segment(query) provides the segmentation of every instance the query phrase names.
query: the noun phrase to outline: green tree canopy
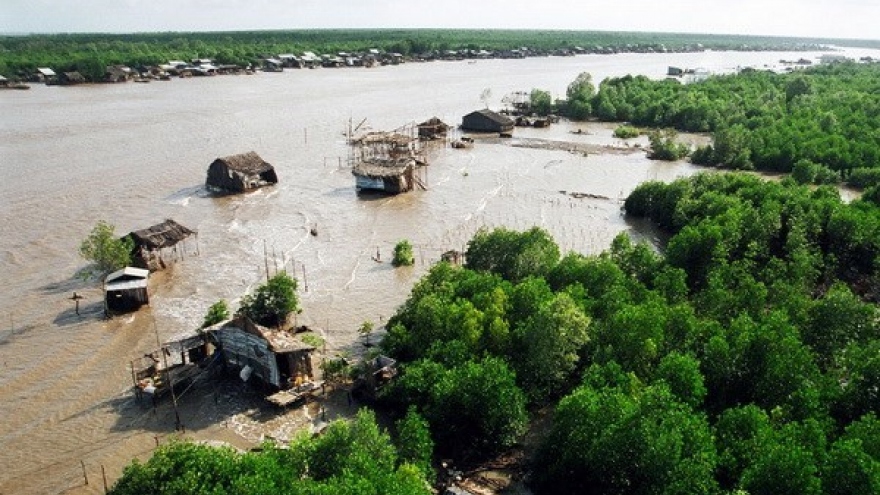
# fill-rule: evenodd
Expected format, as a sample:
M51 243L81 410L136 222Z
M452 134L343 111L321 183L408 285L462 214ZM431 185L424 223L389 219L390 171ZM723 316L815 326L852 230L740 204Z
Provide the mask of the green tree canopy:
M527 419L525 396L516 384L515 375L503 361L497 358L489 357L477 362L471 361L449 368L429 360L418 361L404 367L403 376L384 395L396 401L403 398L405 403L416 405L431 426L432 436L436 439L438 448L449 455L484 458L514 444L525 430Z
M718 489L713 474L717 462L715 450L706 418L675 399L666 387L649 387L630 390L613 387L596 388L586 384L559 402L552 429L540 451L535 475L538 492L547 494L594 493L602 494L713 493Z
M93 262L94 267L86 271L87 275L97 274L103 277L113 271L123 268L131 263L131 253L133 249L133 240L128 236L117 238L114 232L116 227L102 220L93 227L87 238L82 241L79 250L80 255L87 260Z
M268 444L259 452L239 453L230 448L220 448L186 442L175 442L162 446L145 462L135 461L125 469L123 475L108 492L112 495L139 495L147 493L161 495L196 495L226 493L246 495L267 495L281 493L298 495L321 494L354 494L427 495L431 493L421 470L408 463L398 463L398 457L388 435L378 428L373 413L362 409L351 422L339 421L332 423L321 436L300 435L291 441L289 448L281 449Z
M413 265L415 261L413 252L413 248L411 244L408 240L401 240L395 245L393 257L392 261L392 265L396 267L401 266L409 266Z
M537 227L521 233L504 228L500 228L490 231L483 229L477 232L468 245L466 256L466 267L475 270L483 270L495 273L512 282L518 282L531 275L542 276L548 273L559 260L559 249L555 242L546 231Z
M530 104L530 111L539 115L547 115L553 112L553 104L551 94L547 91L536 89L532 89L529 100Z
M285 272L279 272L265 284L260 286L253 294L246 295L242 299L238 314L246 316L256 323L268 327L280 327L287 323L289 315L298 310L298 298L296 294L297 281Z
M204 318L201 328L206 328L229 319L230 315L229 309L226 301L221 299L210 306Z

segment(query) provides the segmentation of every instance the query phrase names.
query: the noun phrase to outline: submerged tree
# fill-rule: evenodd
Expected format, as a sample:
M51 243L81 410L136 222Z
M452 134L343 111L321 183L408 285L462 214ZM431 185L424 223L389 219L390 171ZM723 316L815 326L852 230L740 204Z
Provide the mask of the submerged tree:
M396 267L403 266L410 266L414 264L414 257L412 245L408 240L401 240L395 245L393 258L392 261L392 265Z
M651 159L673 161L681 159L687 156L690 150L686 144L676 142L677 132L673 129L667 129L662 132L658 130L652 131L649 135L651 150L648 156Z
M82 257L94 263L94 266L83 272L85 276L97 275L102 276L131 264L131 252L133 248L133 240L127 236L120 239L115 236L113 225L102 220L97 223L88 236L80 245L79 252Z

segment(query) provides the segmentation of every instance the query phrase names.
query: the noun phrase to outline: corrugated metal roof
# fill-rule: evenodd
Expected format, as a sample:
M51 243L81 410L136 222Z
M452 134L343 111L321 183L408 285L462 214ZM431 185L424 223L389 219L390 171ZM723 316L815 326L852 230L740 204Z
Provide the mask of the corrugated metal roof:
M137 280L124 280L117 282L109 283L105 284L105 290L108 292L122 291L127 290L147 288L147 279L139 279Z
M108 284L113 281L124 277L129 278L135 278L144 279L144 284L149 275L149 270L132 267L126 267L112 273L105 278L105 283Z
M56 76L56 73L50 68L37 68L37 71L43 75L44 76Z

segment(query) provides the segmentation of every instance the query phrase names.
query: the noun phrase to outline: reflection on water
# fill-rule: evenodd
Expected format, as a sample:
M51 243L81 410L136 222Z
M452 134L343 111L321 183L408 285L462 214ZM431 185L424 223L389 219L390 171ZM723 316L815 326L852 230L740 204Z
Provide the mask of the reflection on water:
M597 82L606 76L639 73L662 78L668 65L698 67L756 65L805 56L799 53L629 54L461 63L411 64L367 70L290 71L254 76L199 78L146 85L128 84L73 88L35 86L31 91L0 93L0 202L3 206L0 241L4 281L0 303L0 417L1 493L56 493L82 484L81 460L92 473L92 484L77 491L101 493L93 476L97 465L105 465L112 480L131 457L149 452L155 432L169 430L162 418L132 403L126 392L130 382L128 362L155 346L157 332L163 340L198 326L209 305L223 298L235 309L241 296L265 280L265 267L288 270L298 277L303 310L298 322L322 328L331 351L353 349L361 321L384 322L405 299L413 283L448 249L462 249L478 228L502 226L523 230L537 224L551 232L564 252L599 253L621 230L654 241L658 234L622 218L619 201L643 180L670 180L696 172L690 164L650 162L636 146L648 144L643 138L624 142L612 137L612 125L563 123L546 129L516 129L516 137L602 146L631 146L633 153L585 154L568 149L542 150L478 141L472 149L437 148L430 154L426 190L395 197L357 196L350 172L343 165L348 155L344 133L350 120L376 131L435 116L456 125L461 116L482 105L479 95L488 87L498 100L513 91L543 88L558 98L579 72L590 71ZM135 314L108 321L100 319L101 289L74 276L84 263L76 256L79 243L99 219L115 224L119 234L157 224L168 217L198 231L198 252L151 279L151 305ZM279 185L242 196L212 197L203 188L207 167L214 158L254 150L277 168ZM406 238L414 245L416 267L397 270L372 258L390 259L394 244ZM72 292L85 296L78 316L72 310ZM210 428L209 422L192 421L195 430ZM589 195L578 199L567 192Z

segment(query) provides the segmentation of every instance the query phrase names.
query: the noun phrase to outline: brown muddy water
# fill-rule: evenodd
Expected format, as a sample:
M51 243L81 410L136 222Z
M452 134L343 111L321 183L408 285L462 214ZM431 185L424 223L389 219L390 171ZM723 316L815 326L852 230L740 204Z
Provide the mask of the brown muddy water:
M592 72L594 80L631 73L663 78L668 65L726 70L818 55L818 53L774 53L629 54L507 61L441 62L369 69L319 70L68 88L35 86L30 91L0 92L0 208L0 264L3 276L0 304L0 493L102 493L102 468L110 484L133 457L147 458L156 441L166 442L175 425L168 404L155 412L132 399L128 362L155 347L158 333L163 341L197 327L210 304L222 298L235 308L241 296L265 280L265 244L271 269L284 267L298 275L303 312L298 322L322 328L331 353L359 350L357 326L367 319L381 325L406 298L412 285L447 249L462 249L477 228L500 226L523 229L538 225L551 232L564 252L599 253L619 231L650 239L653 233L622 218L619 200L645 179L672 180L698 171L686 163L649 162L642 151L590 154L531 148L514 146L526 138L609 146L626 145L610 136L614 126L562 123L548 129L516 129L514 138L501 145L480 142L468 151L439 147L429 154L428 189L394 197L359 197L344 162L348 153L344 133L350 120L372 130L386 130L435 116L456 125L467 112L482 107L481 94L489 88L493 108L510 92L542 88L559 97L580 71ZM151 279L151 305L132 315L102 320L100 287L74 277L84 265L76 247L99 219L113 223L120 234L159 223L168 217L198 231L198 241L175 266ZM253 394L234 382L197 390L181 397L182 420L192 438L222 440L247 447L266 435L285 438L316 421L314 409L267 414ZM277 168L279 185L246 195L215 199L202 188L207 167L214 158L254 150ZM388 260L395 242L408 238L415 247L417 266L399 269L371 260L377 251ZM610 199L574 199L561 191L590 193ZM70 298L74 291L86 296L77 317ZM317 225L319 236L308 234Z

